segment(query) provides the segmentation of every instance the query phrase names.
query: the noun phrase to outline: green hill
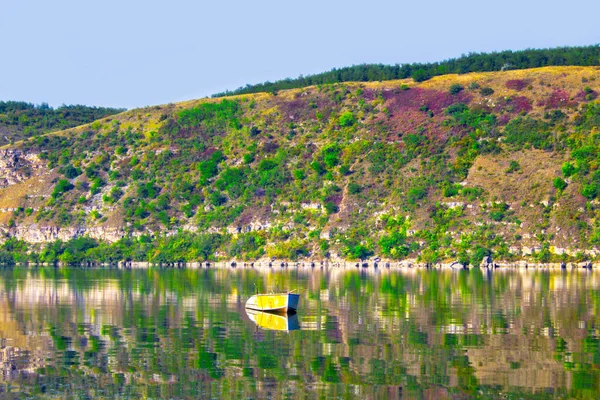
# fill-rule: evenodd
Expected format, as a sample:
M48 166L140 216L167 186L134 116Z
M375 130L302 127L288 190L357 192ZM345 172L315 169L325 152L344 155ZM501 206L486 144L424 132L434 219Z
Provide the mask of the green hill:
M40 105L17 101L0 101L0 145L24 139L28 137L35 136L54 131L61 130L92 122L98 119L111 115L125 111L125 109L120 109L101 107L93 107L78 105L64 105L55 109L44 103Z
M478 263L485 254L506 260L529 257L542 261L594 258L600 234L598 221L600 121L600 67L548 67L535 69L439 76L417 84L411 79L384 82L329 84L285 91L201 100L133 110L60 132L33 137L3 149L0 172L6 179L0 192L0 222L8 239L3 249L24 252L27 246L13 238L37 243L86 235L92 238L35 247L35 259L74 261L83 254L96 259L170 260L300 258L358 259L374 256L390 259L417 258L425 262L456 261ZM102 242L121 239L115 245Z

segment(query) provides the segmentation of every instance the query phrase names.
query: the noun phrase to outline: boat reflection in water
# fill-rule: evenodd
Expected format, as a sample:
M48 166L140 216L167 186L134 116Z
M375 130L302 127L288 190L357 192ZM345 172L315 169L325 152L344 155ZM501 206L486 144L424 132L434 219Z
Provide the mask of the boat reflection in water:
M286 314L278 314L269 312L265 312L246 308L247 316L259 327L266 330L287 331L299 330L300 326L297 314L294 311Z

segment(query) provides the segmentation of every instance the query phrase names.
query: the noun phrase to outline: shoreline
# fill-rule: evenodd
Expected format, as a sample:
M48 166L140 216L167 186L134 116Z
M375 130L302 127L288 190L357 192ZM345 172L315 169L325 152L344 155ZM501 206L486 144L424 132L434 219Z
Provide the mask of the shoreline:
M302 268L337 269L382 270L404 270L415 269L438 270L466 270L477 268L492 270L510 269L575 270L593 270L595 266L591 261L560 263L536 263L523 260L519 261L506 262L502 261L486 264L464 266L456 262L448 263L437 263L433 264L413 261L364 261L360 262L352 261L343 261L335 262L323 260L302 262L278 260L273 261L263 260L252 261L242 261L232 260L224 261L178 262L158 263L134 261L124 261L109 263L92 262L75 264L68 264L60 262L52 263L26 263L4 264L10 266L31 268L50 267L66 267L86 269L93 268L140 269L156 268L161 269L249 269L272 270Z

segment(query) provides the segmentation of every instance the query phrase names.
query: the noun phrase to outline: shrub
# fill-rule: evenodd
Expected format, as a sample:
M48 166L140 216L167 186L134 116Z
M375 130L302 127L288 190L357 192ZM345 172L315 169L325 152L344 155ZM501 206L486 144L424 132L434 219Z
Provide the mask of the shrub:
M480 94L483 96L489 96L493 94L494 94L494 90L492 88L488 87L483 87L482 89L481 87Z
M357 194L361 191L361 187L357 183L351 182L348 186L348 192L351 194Z
M332 144L325 147L322 152L323 156L323 160L327 167L331 168L335 166L339 163L339 159L341 151L340 146L336 144Z
M149 182L143 183L138 184L137 193L138 197L142 199L148 199L146 198L155 199L160 191L160 188L155 185L153 181Z
M581 194L585 197L591 200L592 200L597 197L600 191L600 187L596 183L592 183L590 184L586 184L583 186Z
M468 106L466 104L462 103L456 103L449 106L445 109L444 114L452 116L463 112L467 110L468 110Z
M249 132L251 137L254 137L261 133L261 130L254 126L252 126Z
M552 124L555 124L563 120L567 117L565 113L560 110L555 109L550 112L546 112L544 115L544 119L549 119Z
M464 90L464 87L462 85L458 84L452 84L449 89L450 94L455 95L459 93Z
M323 175L326 171L326 170L325 166L321 163L317 161L315 161L311 163L310 166L318 175Z
M344 127L348 127L353 125L356 123L356 119L352 112L351 111L347 111L343 113L342 113L339 118L339 122L340 126Z
M57 182L51 196L54 200L55 199L59 197L64 193L73 189L74 187L69 181L65 179L62 179Z
M521 170L521 166L520 165L517 161L513 160L511 160L508 168L506 171L506 173L512 173Z
M339 209L337 205L331 201L329 201L325 203L324 207L328 215L336 213L340 210Z
M517 150L529 144L537 149L550 150L553 146L553 142L550 141L551 137L551 133L547 123L530 118L526 118L518 117L507 124L504 130L504 142L513 145Z
M80 175L81 174L81 170L77 168L76 168L70 164L67 165L61 169L61 171L65 177L69 179L73 179Z
M216 191L212 193L211 194L209 198L211 204L216 207L226 203L227 202L227 198L219 192L217 191Z
M427 193L427 189L423 187L414 187L408 190L407 197L408 201L412 204L416 204L416 202L426 197Z
M345 249L345 252L347 256L351 259L357 259L362 260L366 259L372 255L373 255L373 251L368 247L364 245L353 245L355 246L350 246Z
M271 170L277 167L278 163L274 161L269 159L262 159L258 165L258 169L260 172L267 171Z
M554 187L559 191L563 191L568 185L566 181L559 177L556 177L553 182Z
M252 153L247 153L243 155L243 160L244 164L250 164L254 161L255 157L256 156Z
M563 175L568 178L569 177L575 174L577 171L576 167L571 163L567 162L563 164L561 170Z
M497 222L502 220L503 218L504 220L504 213L501 211L491 211L490 213L490 217L492 220Z
M204 103L194 108L182 110L179 114L179 123L185 127L195 127L201 124L205 124L212 127L221 128L228 126L238 129L241 127L237 118L239 110L239 106L238 102L225 99L218 103Z
M346 176L350 174L351 173L350 166L346 164L344 164L340 166L339 171L341 174Z
M482 189L478 187L463 187L461 190L461 195L465 197L470 201L473 201L480 197L483 193L483 189Z
M293 175L296 180L301 180L305 179L305 174L304 170L300 169L297 169L293 171Z
M451 197L455 196L459 193L460 187L460 185L452 184L444 187L443 192L443 196L446 197Z
M198 163L198 169L201 174L201 180L204 185L207 181L212 178L218 174L218 164L225 159L224 154L220 151L215 151L208 160Z
M401 259L407 256L410 251L410 247L405 243L406 239L406 235L402 233L398 232L391 233L393 234L383 236L378 243L381 250L383 254L391 257L397 259Z

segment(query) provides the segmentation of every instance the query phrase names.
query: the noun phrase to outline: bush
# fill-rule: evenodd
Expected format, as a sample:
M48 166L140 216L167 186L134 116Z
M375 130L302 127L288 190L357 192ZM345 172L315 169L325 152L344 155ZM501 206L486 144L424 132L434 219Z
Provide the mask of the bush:
M356 119L352 112L351 111L347 111L343 113L342 113L339 118L339 122L340 126L344 127L348 127L353 125L356 123Z
M458 84L452 84L449 90L450 94L455 95L459 93L464 90L464 87L462 85Z
M296 180L304 180L305 178L305 174L304 170L300 169L297 169L293 171L293 175Z
M585 197L591 200L592 200L597 197L599 192L600 192L600 189L596 183L590 183L592 184L587 184L583 186L581 194Z
M407 197L408 201L412 204L416 204L417 201L422 199L426 197L427 193L427 189L423 187L414 187L408 190Z
M556 177L553 182L554 187L558 190L561 191L563 191L568 185L566 181L559 177Z
M505 217L505 212L509 209L509 205L505 203L493 203L492 205L492 209L490 213L490 217L492 220L497 222L503 220Z
M339 210L338 206L334 203L330 201L329 201L325 203L324 207L328 215L333 214L338 212Z
M351 173L350 166L346 164L344 164L340 166L339 171L342 175L346 176L350 174Z
M227 198L219 192L213 192L210 196L210 202L214 207L219 206L226 203L227 202Z
M345 252L347 256L351 259L357 259L362 260L366 259L372 255L373 255L373 251L369 248L363 245L353 245L355 246L347 247Z
M323 175L326 171L326 170L325 166L321 163L317 161L315 161L311 163L310 166L318 175Z
M361 191L361 187L357 183L351 182L348 186L348 192L351 194L357 194Z
M244 164L250 164L254 161L255 157L253 153L247 153L243 155L243 160Z
M446 108L444 112L445 115L453 116L457 114L461 113L467 110L468 110L468 106L466 104L462 103L455 103Z
M332 168L338 164L341 151L340 146L336 144L332 144L327 146L322 150L323 158L324 162L328 168Z
M383 236L378 243L381 250L384 255L389 256L395 259L400 259L404 258L408 255L410 251L410 247L405 243L406 239L406 235L402 233L398 232L393 233L388 235Z
M274 161L269 159L264 159L260 161L258 165L258 169L260 172L267 171L271 170L277 167L278 164Z
M249 132L251 137L254 137L261 133L261 130L254 126L252 126Z
M492 88L488 87L483 87L482 89L481 87L480 94L483 96L489 96L493 94L494 94L494 90Z
M59 197L64 193L73 189L74 187L69 181L65 179L61 179L56 184L52 194L51 195L52 198L55 199Z
M212 178L218 174L218 164L225 159L224 154L220 151L215 151L208 160L198 163L198 169L201 174L201 180L204 185L207 181Z
M492 220L497 222L502 220L503 218L504 220L504 213L501 211L494 211L490 212L490 217Z
M504 142L512 145L516 149L520 149L527 145L532 145L535 149L549 150L553 148L553 143L551 140L551 134L549 126L547 123L530 118L517 117L507 124L504 130Z
M506 171L506 173L512 173L521 170L520 164L516 161L515 160L511 160L508 168Z
M70 164L69 164L62 168L61 171L67 179L73 179L80 175L81 174L81 170L77 168L76 168Z
M569 177L575 174L577 171L576 167L571 163L567 162L563 164L561 170L563 175L568 178Z
M455 196L459 193L460 187L460 185L452 184L450 185L448 185L443 188L443 196L446 197L451 197Z

